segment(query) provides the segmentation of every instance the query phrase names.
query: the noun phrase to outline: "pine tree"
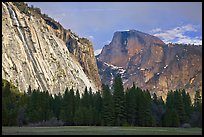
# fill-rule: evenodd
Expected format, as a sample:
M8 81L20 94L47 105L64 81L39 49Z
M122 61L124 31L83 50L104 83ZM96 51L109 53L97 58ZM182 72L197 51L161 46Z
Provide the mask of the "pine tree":
M155 124L156 123L152 123L155 121L152 116L151 111L151 96L149 91L147 90L145 91L143 91L143 98L145 99L143 99L145 103L144 104L144 121L143 122L144 126L151 126Z
M89 99L92 99L92 91L89 91L89 93L86 86L85 89L81 99L81 107L83 114L83 125L91 126L89 125L91 125L93 120L92 121L93 115L92 111L93 111L91 104L92 101Z
M153 101L157 106L158 102L156 93L155 92L153 95Z
M158 122L158 126L162 126L162 117L164 116L165 110L166 105L165 104L161 95L160 97L157 102L158 102L158 106L157 104L158 108L158 112L157 115L159 119Z
M70 122L72 126L74 123L74 118L75 108L76 110L75 105L75 97L73 87L72 88L70 91L70 100L69 98L70 102L69 100L70 108L71 113L70 111L71 114L70 115Z
M181 94L181 92L177 90L173 92L173 91L168 92L167 96L166 105L167 109L165 114L163 124L164 122L164 126L169 126L178 127L179 125L184 123L185 121L186 123L186 113L185 113L183 100Z
M102 117L102 107L103 107L102 103L102 99L101 95L99 91L97 91L94 95L94 99L93 100L94 104L93 109L94 107L94 112L93 113L94 121L93 119L94 123L92 124L99 126L97 125L101 125Z
M22 125L26 123L25 112L25 107L20 106L18 110L17 117L17 125L21 127L22 126L24 126Z
M74 117L74 123L76 126L83 125L83 111L81 106L78 106L76 109Z
M27 91L28 96L29 95L31 95L32 90L30 84Z
M201 97L200 92L198 89L195 93L194 102L194 110L200 112L201 112L202 106L202 101Z
M78 108L80 104L80 97L79 90L77 89L75 97L75 107Z
M171 113L173 108L174 110L174 100L173 91L168 91L166 101L166 110L164 116L163 114L162 125L166 127L173 125L172 124L172 120Z
M173 91L169 91L167 94L166 103L166 107L170 109L174 108L174 95Z
M103 124L106 126L113 126L114 122L114 105L113 98L112 96L109 88L108 85L106 85L102 84L102 92L103 108Z
M81 104L80 100L81 102L80 97L79 90L77 89L75 97L75 106L74 121L74 125L82 125L83 120L81 119L83 119L83 115L81 107L82 107Z
M114 116L115 120L115 124L116 126L120 126L124 124L125 122L125 101L124 90L122 80L120 75L117 75L114 80L113 88L114 90L113 94L114 104L114 111L115 115Z
M54 116L51 104L53 99L52 95L49 94L48 90L46 90L45 94L44 92L45 96L44 94L45 106L44 112L46 115L45 116L45 120L49 120Z
M11 83L3 79L2 80L2 124L6 126L16 126L17 124L18 108L19 110L18 106L19 100L21 95L16 87Z
M89 98L89 94L86 86L85 89L81 99L82 103L82 106L86 108L88 108L90 104L89 101L90 103Z
M172 124L170 126L174 127L178 127L180 124L179 115L175 109L172 109L171 115L172 119Z
M138 98L137 96L138 104L138 110L137 114L138 112L138 118L137 116L138 121L138 125L141 126L146 126L147 124L147 118L149 114L148 115L149 111L149 105L148 107L149 103L147 97L144 90L143 92L142 89L138 88Z
M95 112L94 104L95 106L94 101L94 96L92 92L92 88L90 86L88 94L88 109L87 107L88 113L87 111L88 115L87 114L88 118L88 125L93 125L94 121L94 110Z
M170 127L178 127L180 124L179 117L177 111L173 108L167 108L166 112L164 116L163 122L163 126Z
M57 119L58 120L59 120L60 112L60 110L62 102L62 97L59 91L58 95L54 94L54 99L52 101L52 108L54 115Z
M69 92L68 88L66 88L65 92L63 97L61 110L60 115L60 119L62 119L65 123L67 125L73 125L73 121L74 115L73 117L74 111L73 113L74 109L74 92L72 88Z
M186 122L186 114L184 109L184 105L180 90L176 90L174 93L174 109L175 107L178 114L180 122L180 124L182 124Z
M184 108L186 115L186 120L189 121L190 116L192 112L192 104L191 99L189 93L186 93L184 89L182 91L182 96L184 107Z
M142 90L138 87L136 87L134 91L135 91L135 99L136 97L135 102L136 100L135 111L136 111L135 114L136 112L135 119L135 125L138 126L140 125L141 121L140 117L142 117L142 111L141 110L143 109L141 105L142 105Z
M137 108L136 104L137 106L136 101L136 95L135 86L133 82L133 87L127 90L125 95L126 97L126 106L127 122L131 125L135 125L136 123L136 110L137 112L136 108Z
M197 90L195 94L193 106L194 112L193 110L193 114L192 114L190 123L194 126L197 127L202 127L202 98L199 90Z
M89 94L88 92L89 98L88 100L90 101L88 101L89 107L93 107L94 103L93 105L94 101L93 103L93 94L91 86L89 89Z
M38 95L35 89L34 89L29 96L29 100L28 105L26 111L26 116L29 123L34 123L39 121L39 116L38 109L39 109L37 105L38 99Z

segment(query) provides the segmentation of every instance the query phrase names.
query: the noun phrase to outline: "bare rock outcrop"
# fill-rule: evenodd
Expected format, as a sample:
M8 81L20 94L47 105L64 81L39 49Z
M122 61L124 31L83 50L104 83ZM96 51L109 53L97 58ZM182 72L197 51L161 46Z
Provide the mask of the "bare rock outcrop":
M166 97L167 92L170 90L180 89L184 89L189 92L192 97L194 97L195 91L198 90L202 91L202 46L181 44L166 44L156 37L151 35L134 30L126 31L118 32L114 33L113 39L109 45L105 45L101 53L96 57L99 70L99 73L103 83L110 85L113 83L113 77L119 73L121 74L125 88L132 86L133 82L139 87L143 89L147 89L153 93L156 92L160 96Z
M94 79L92 79L85 73L84 69L78 59L71 54L63 38L58 35L62 33L60 29L53 29L53 26L49 25L45 19L42 16L31 10L26 14L22 13L13 3L9 2L2 2L2 78L12 82L15 86L19 87L20 91L26 91L30 84L33 89L39 88L42 90L48 90L51 94L63 93L66 87L70 88L79 89L79 91L83 92L85 87L91 87L93 91L97 91L100 87L95 83ZM58 30L59 34L56 34Z

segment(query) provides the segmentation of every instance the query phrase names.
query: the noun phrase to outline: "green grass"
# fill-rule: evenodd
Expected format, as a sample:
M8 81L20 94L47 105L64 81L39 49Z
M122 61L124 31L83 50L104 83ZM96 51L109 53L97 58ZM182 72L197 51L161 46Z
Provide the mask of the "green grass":
M92 126L94 127L84 126L65 126L63 127L2 127L2 134L5 135L9 134L18 135L30 135L28 134L35 135L202 135L202 128L176 128L156 127L98 127Z

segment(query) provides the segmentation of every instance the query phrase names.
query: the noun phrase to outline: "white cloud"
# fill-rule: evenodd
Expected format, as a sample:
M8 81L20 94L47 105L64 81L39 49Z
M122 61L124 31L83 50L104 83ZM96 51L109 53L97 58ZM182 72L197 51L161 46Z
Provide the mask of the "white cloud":
M156 28L152 30L151 29L150 33L156 33L161 31L161 28Z
M95 56L99 55L101 53L102 49L98 49L94 51Z
M125 29L123 30L116 30L119 31L130 31L130 29Z
M180 39L176 42L179 43L184 43L198 45L202 45L202 39L200 38L195 37L194 39L187 37L186 38Z
M90 39L91 40L95 39L94 38L94 36L91 35L87 37Z
M189 24L184 26L174 28L172 29L166 30L162 30L158 28L154 29L150 31L153 35L158 37L162 39L165 43L176 43L193 44L198 45L202 44L202 38L200 37L190 37L185 34L187 32L197 32L196 26Z
M103 45L107 45L111 43L111 40L108 40L104 42Z

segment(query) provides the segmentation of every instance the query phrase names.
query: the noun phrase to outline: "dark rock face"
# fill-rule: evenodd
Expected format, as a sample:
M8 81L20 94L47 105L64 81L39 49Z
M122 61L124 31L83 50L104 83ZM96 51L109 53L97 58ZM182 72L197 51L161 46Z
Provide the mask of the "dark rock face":
M103 83L110 85L112 84L113 77L117 74L120 73L123 79L124 87L131 87L133 82L138 86L144 89L148 89L153 92L155 92L159 95L165 98L168 90L173 90L183 88L187 90L193 98L195 90L202 90L202 47L193 45L171 44L166 45L159 38L134 30L122 32L116 32L113 37L113 39L110 44L105 46L102 51L101 54L96 57L100 76Z

